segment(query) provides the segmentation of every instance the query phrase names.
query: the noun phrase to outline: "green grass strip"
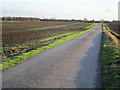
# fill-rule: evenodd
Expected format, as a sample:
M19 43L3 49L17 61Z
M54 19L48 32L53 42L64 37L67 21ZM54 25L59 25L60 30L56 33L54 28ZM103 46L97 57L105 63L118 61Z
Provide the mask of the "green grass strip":
M76 32L66 37L64 37L60 39L59 39L52 43L46 46L44 46L40 47L35 50L32 50L28 52L20 54L19 56L15 56L10 58L6 58L9 59L5 62L1 62L0 67L1 70L3 70L7 68L11 67L17 64L22 62L23 61L28 59L31 58L31 57L43 52L52 48L63 43L64 43L77 37L93 29L97 24L93 24L88 30L80 31L81 32Z
M73 24L61 25L51 26L38 28L29 29L27 29L31 31L32 30L36 30L34 31L41 30L53 29L58 28L71 26L70 27L73 25L81 24L79 23L73 23ZM90 26L89 25L89 27L90 27Z
M30 30L41 30L52 29L56 28L65 27L69 25L58 25L56 26L52 26L39 28L27 29Z

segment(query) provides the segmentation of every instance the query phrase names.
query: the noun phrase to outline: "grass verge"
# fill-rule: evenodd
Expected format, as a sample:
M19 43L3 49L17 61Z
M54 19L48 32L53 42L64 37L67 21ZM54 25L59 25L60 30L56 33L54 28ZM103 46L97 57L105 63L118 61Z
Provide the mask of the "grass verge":
M8 58L6 59L9 59L4 62L1 62L0 65L0 69L3 70L10 67L14 66L19 63L21 63L21 62L30 58L33 56L34 56L45 51L46 50L48 50L56 46L66 42L75 38L93 29L96 25L97 24L93 24L85 28L85 30L77 32L74 33L62 38L56 40L52 43L48 44L47 46L43 46L35 49L36 50L31 50L31 51L20 54L20 55ZM45 39L43 40L47 40L49 39Z
M103 83L103 85L105 89L106 90L117 88L120 88L120 47L119 49L117 45L116 47L115 41L109 37L106 33L107 31L105 27L103 27L104 32L103 33L102 49L101 54L101 60L100 58L101 64L101 71Z

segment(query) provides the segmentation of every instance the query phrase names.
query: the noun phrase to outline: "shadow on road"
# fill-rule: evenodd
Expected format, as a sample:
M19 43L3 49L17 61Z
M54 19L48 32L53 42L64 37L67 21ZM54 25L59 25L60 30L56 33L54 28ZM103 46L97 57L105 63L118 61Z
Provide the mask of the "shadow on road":
M76 78L76 80L74 82L76 86L76 87L91 88L91 87L94 88L100 88L102 87L101 80L100 69L99 54L101 46L100 47L101 42L98 43L98 41L101 41L101 38L100 38L102 34L102 32L98 34L97 34L94 39L93 39L91 43L92 43L92 47L88 49L88 50L85 56L82 61L78 62L80 65L80 70L77 75L78 75ZM93 58L94 56L94 60Z

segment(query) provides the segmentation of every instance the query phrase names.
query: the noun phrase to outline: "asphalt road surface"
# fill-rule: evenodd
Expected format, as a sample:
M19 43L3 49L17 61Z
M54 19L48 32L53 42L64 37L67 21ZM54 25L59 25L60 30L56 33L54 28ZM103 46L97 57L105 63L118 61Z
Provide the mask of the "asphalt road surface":
M100 24L98 24L94 29L72 40L57 46L53 48L35 56L11 68L7 69L2 72L3 77L3 81L2 84L3 88L99 88L101 87L99 67L99 53L101 45L102 29L102 25Z

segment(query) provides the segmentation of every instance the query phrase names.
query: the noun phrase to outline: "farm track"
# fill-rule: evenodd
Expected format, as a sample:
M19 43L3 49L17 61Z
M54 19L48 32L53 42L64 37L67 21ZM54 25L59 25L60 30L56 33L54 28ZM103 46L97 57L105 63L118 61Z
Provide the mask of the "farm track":
M101 46L100 45L102 34L102 26L103 25L99 24L92 30L84 34L79 37L67 42L57 46L43 53L37 55L25 61L20 64L5 70L2 73L3 77L3 81L2 84L3 88L97 88L101 87L100 82L99 63L99 51Z

